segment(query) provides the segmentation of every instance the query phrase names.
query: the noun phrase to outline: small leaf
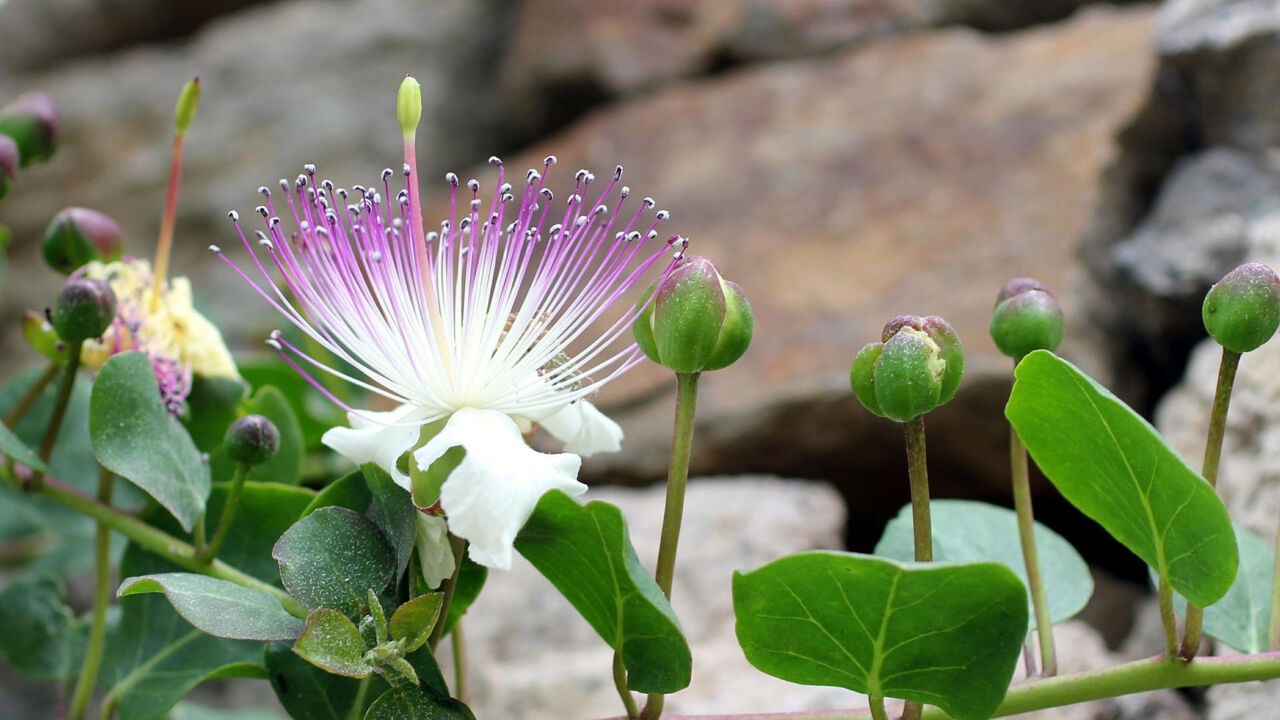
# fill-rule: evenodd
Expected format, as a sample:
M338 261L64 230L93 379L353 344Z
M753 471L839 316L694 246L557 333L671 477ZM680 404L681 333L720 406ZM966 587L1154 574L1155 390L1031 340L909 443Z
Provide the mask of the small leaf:
M445 621L444 634L448 634L456 624L478 598L487 580L488 568L477 563L464 554L455 586L454 592Z
M407 652L416 650L426 642L438 620L443 598L443 593L429 593L420 596L402 605L394 612L390 621L390 635L393 640L405 640Z
M36 453L18 438L7 426L0 424L0 452L15 461L37 471L48 473L49 469L39 458Z
M628 672L628 687L637 692L671 693L688 686L691 667L690 650L677 620L660 588L640 563L631 544L623 515L617 507L598 501L582 506L560 490L545 493L514 544L517 550L550 581L611 647L618 651Z
M1120 400L1069 363L1042 349L1026 356L1015 369L1017 379L1005 412L1036 462L1065 498L1147 563L1177 591L1201 607L1217 602L1231 587L1238 565L1236 542L1225 506L1212 487L1167 446L1153 427Z
M441 697L421 687L404 687L384 692L369 708L363 720L474 720L474 716L468 708L460 702L446 697Z
M1009 569L997 563L955 564L902 564L868 555L817 551L788 556L749 573L734 573L733 590L737 637L750 663L768 674L800 684L842 687L866 694L933 704L958 720L988 720L1002 702L1026 636L1028 613L1025 589Z
M271 553L279 564L280 576L291 595L311 609L324 608L334 609L350 617L363 614L367 590L381 591L392 579L397 565L392 550L376 525L363 516L344 508L326 506L298 521L281 536Z
M102 368L94 385L90 400L89 431L94 453L103 466L137 485L173 514L185 531L189 530L204 508L210 488L209 469L185 429L165 408L161 400L150 360L140 351L114 355Z
M409 463L409 473L411 480L413 502L417 507L425 509L430 508L438 502L442 486L454 469L458 467L465 458L466 450L459 445L448 449L425 470L420 470L414 462ZM439 431L444 421L424 426L422 432L424 438Z
M389 689L388 684L377 674L361 680L330 673L308 662L293 652L289 644L278 643L268 646L265 655L265 662L272 687L281 704L294 720L344 720L363 717L365 711L377 697ZM448 697L447 687L429 647L424 647L406 656L423 686L442 697ZM361 707L353 711L353 706L359 700Z
M167 573L126 578L117 592L120 597L143 593L162 592L182 617L196 627L211 635L231 639L269 641L294 639L302 632L303 622L285 611L277 598L263 591L242 586L228 581L191 573Z
M961 500L934 500L930 503L934 560L941 562L967 562L988 561L999 562L1014 572L1023 583L1027 585L1026 568L1021 546L1016 511L980 502ZM1093 580L1087 565L1069 542L1045 526L1036 523L1034 531L1051 622L1058 623L1069 619L1083 610L1093 592ZM875 555L904 562L914 560L914 541L911 507L907 504L889 524L875 549Z
M364 644L357 626L339 611L322 608L311 612L307 619L304 630L293 645L293 651L311 663L332 673L355 678L364 678L375 670L364 659Z
M77 664L84 651L87 628L66 603L66 591L61 579L45 574L19 576L0 591L0 627L6 628L0 635L0 654L23 675L33 679L45 679L71 676L78 668Z
M409 493L394 482L386 472L373 463L366 463L361 468L373 500L368 512L369 518L380 528L396 555L396 578L403 573L412 553L416 536L416 520L417 510L411 501Z
M332 482L321 490L299 516L304 517L322 507L334 506L343 507L362 514L369 508L372 498L368 485L361 470L356 470Z
M102 685L116 695L118 720L158 720L203 680L230 677L263 677L261 644L255 642L216 638L194 628L175 611L163 597L146 594L121 598L121 620L109 638L102 666ZM178 571L177 567L131 544L126 549L119 569L123 576L138 576Z

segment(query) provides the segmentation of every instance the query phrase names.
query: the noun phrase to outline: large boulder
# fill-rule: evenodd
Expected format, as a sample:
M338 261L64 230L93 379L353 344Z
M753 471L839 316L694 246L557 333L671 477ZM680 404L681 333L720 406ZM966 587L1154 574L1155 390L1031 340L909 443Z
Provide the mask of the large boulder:
M959 29L887 39L832 58L753 67L720 77L670 87L604 110L506 163L517 170L557 153L561 179L580 166L606 172L618 161L626 166L625 183L672 210L666 229L692 237L691 251L712 257L755 305L755 343L738 365L703 377L693 464L699 473L762 471L835 480L851 498L862 522L852 524L853 541L861 548L874 542L882 521L907 500L901 430L859 407L848 388L848 365L861 345L877 339L884 321L902 312L943 315L956 325L968 352L967 377L956 400L929 417L932 470L938 494L1007 498L1007 433L1001 414L1010 384L1011 361L999 355L986 333L995 293L1013 275L1035 275L1058 293L1070 320L1065 355L1098 372L1077 294L1076 243L1090 216L1101 169L1111 156L1113 132L1136 110L1150 77L1149 9L1093 8L1064 23L997 37ZM674 384L667 373L647 363L606 388L597 400L621 422L628 435L620 455L590 459L583 470L593 479L644 480L664 475L669 447Z

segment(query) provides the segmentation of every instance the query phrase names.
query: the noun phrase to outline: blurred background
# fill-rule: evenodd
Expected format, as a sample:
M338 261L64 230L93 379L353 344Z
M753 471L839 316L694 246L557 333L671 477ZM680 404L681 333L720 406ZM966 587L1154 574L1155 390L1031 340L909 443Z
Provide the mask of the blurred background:
M204 93L187 145L172 273L191 276L200 308L219 323L234 350L253 355L279 319L204 248L235 242L226 211L251 212L257 186L295 175L309 161L340 185L369 181L400 160L393 92L406 72L423 82L424 114L418 142L430 207L441 207L445 170L486 177L484 159L496 153L517 171L555 153L561 182L581 166L603 174L622 163L628 185L672 211L669 224L745 289L758 317L754 345L742 361L704 381L693 471L702 476L750 476L706 491L706 543L725 545L726 568L763 563L779 548L839 544L867 551L908 496L899 429L861 409L848 390L848 363L889 317L902 312L943 315L956 325L968 351L967 377L956 400L930 416L930 458L935 494L1008 504L1006 401L1012 368L986 335L995 293L1011 276L1035 276L1057 294L1069 318L1064 354L1154 420L1197 467L1216 364L1213 348L1201 348L1200 300L1210 284L1244 259L1276 263L1280 190L1280 4L1272 0L1173 0L1127 3L1049 0L0 0L0 104L28 90L48 91L61 109L61 148L52 162L24 171L0 212L15 234L0 312L0 379L39 363L17 330L21 312L47 306L61 282L39 259L39 235L54 213L68 204L102 209L125 228L129 253L151 256L163 202L174 100L182 82L198 74ZM1039 482L1036 515L1073 541L1095 568L1099 591L1074 644L1098 655L1158 651L1158 627L1145 629L1146 569ZM1221 481L1228 505L1267 538L1280 514L1280 479L1275 473L1280 357L1268 347L1245 358ZM593 483L642 486L664 475L675 386L661 370L645 366L608 387L597 401L628 433L622 454L588 460L582 472ZM475 630L506 675L479 681L495 717L554 717L527 709L534 687L569 717L613 712L605 675L578 693L538 684L517 623ZM1227 718L1232 699L1164 692L1144 701L1097 703L1064 718ZM722 672L676 709L723 709L725 698L754 697ZM849 701L843 696L779 695L767 684L761 710ZM728 585L717 577L710 606L707 623L724 623ZM528 597L513 595L513 608L542 612ZM657 496L636 490L637 508Z

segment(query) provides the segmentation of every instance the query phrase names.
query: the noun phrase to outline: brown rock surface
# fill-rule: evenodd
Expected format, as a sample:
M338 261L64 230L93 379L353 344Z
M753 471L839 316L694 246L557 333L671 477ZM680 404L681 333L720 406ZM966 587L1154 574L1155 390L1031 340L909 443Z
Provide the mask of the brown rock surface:
M905 482L882 498L862 478L903 476L899 430L858 407L847 387L847 366L858 347L878 337L882 322L901 312L942 314L956 325L969 353L969 375L955 402L930 417L933 470L939 494L1004 496L1005 431L1001 419L1010 362L997 354L986 332L994 294L1011 275L1034 275L1059 292L1069 318L1077 318L1075 245L1088 219L1101 169L1110 156L1113 132L1136 107L1150 78L1149 10L1096 9L1060 25L995 38L960 29L887 40L835 58L761 67L671 88L599 113L507 164L519 168L549 152L560 155L560 169L626 167L626 182L673 211L669 229L692 237L692 252L708 255L745 288L757 315L756 341L734 368L710 374L703 380L695 472L762 471L837 479L859 495L855 511L887 515L906 499ZM607 388L600 400L629 432L622 454L586 463L593 479L649 478L663 474L669 442L673 382L657 367L645 366ZM1076 321L1063 353L1096 371Z

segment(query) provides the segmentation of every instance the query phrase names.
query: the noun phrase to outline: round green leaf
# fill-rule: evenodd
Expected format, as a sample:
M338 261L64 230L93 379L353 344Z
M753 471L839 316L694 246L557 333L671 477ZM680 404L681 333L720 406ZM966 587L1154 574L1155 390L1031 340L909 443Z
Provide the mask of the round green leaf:
M1026 585L1027 575L1019 534L1017 515L1013 510L980 502L961 500L933 500L930 504L934 560L942 562L998 562L1009 568ZM1083 610L1093 592L1093 581L1088 566L1069 542L1045 526L1036 523L1034 532L1051 622L1056 623L1070 619ZM908 504L889 523L875 549L875 555L905 562L914 560L914 541L911 508Z
M293 651L309 662L331 673L356 678L366 677L374 671L374 667L364 661L364 642L356 625L339 611L322 608L312 611L306 621L305 628L294 644Z
M1028 620L1026 593L1018 578L1002 564L903 564L867 555L819 551L788 556L749 573L734 573L733 592L737 637L749 661L763 672L799 684L836 686L871 695L897 698L935 705L958 720L985 720L992 717L1005 695L1025 639Z
M349 617L364 613L368 589L379 593L392 580L397 565L393 551L376 525L362 515L341 507L325 507L317 510L293 524L279 539L271 554L279 563L280 576L291 595L311 609L326 608L337 610Z
M1025 357L1015 369L1016 382L1005 413L1026 445L1032 457L1065 498L1142 559L1182 595L1201 607L1213 604L1229 591L1236 574L1238 559L1235 537L1226 508L1211 486L1171 449L1147 421L1077 368L1047 351L1038 350Z

